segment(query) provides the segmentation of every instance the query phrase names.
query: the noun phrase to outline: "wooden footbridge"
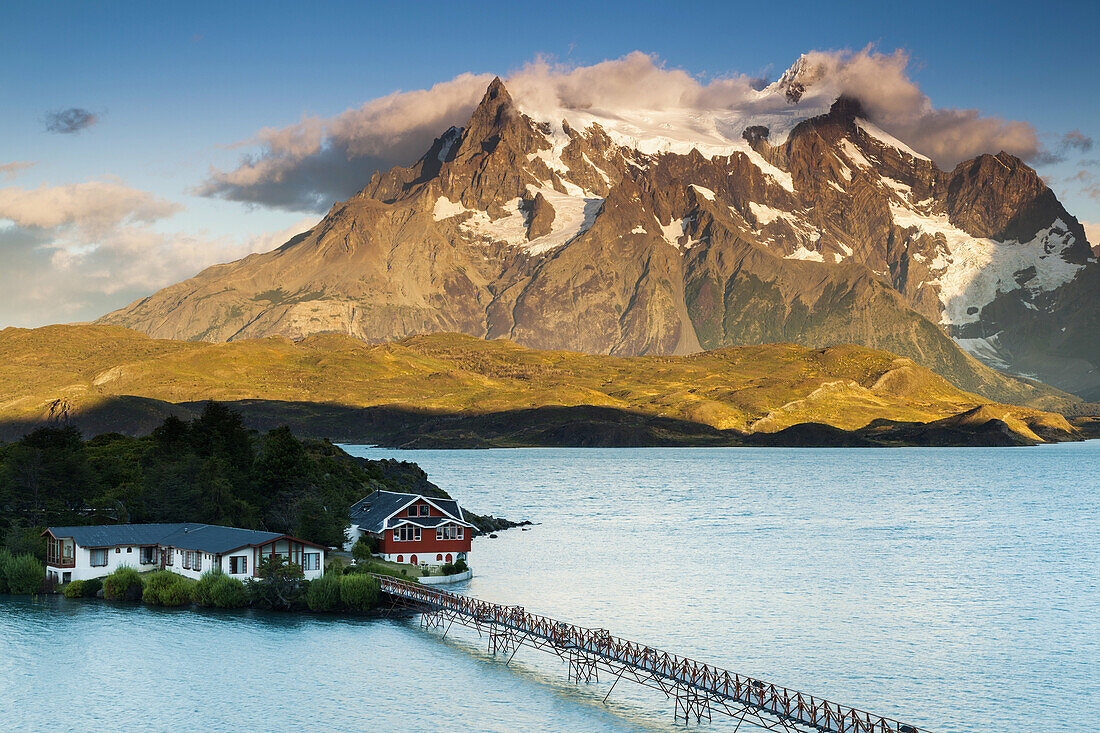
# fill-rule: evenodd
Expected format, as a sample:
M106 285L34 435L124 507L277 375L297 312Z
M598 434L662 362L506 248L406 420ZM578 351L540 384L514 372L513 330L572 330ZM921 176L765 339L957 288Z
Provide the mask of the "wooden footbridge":
M500 605L383 575L373 575L394 604L419 611L422 628L444 628L444 637L455 621L488 636L488 650L494 654L509 654L508 663L521 645L554 653L569 665L569 681L598 682L600 670L614 678L605 700L622 678L659 690L675 702L674 715L677 720L712 720L712 713L726 714L744 723L768 730L801 733L819 731L834 733L930 733L914 726L726 670L612 636L607 630L581 627L526 612L523 607Z

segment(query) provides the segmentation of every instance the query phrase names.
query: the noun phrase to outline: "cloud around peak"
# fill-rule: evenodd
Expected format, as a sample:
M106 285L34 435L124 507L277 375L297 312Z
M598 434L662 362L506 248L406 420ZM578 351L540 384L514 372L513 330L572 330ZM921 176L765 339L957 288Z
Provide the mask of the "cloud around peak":
M946 168L981 153L1004 151L1038 162L1045 151L1032 125L985 116L975 109L936 108L909 75L910 58L906 52L880 53L869 47L859 51L816 51L805 54L782 78L769 86L749 75L733 75L702 81L681 68L670 68L654 55L637 52L589 66L569 66L538 59L509 74L505 84L523 110L548 121L568 111L611 110L655 111L673 109L711 113L819 113L842 93L859 98L873 121ZM373 171L414 162L446 128L464 124L494 76L466 73L427 89L389 94L330 118L310 117L285 127L263 129L243 144L256 148L231 171L211 170L208 179L195 190L198 194L290 210L325 211L334 201L347 198L367 184ZM1070 133L1061 144L1083 150L1087 138ZM797 83L806 91L793 103L785 91Z
M290 210L323 211L336 200L348 197L364 186L374 171L411 163L424 153L436 136L452 125L464 125L493 76L464 74L423 91L395 92L330 118L308 117L287 127L262 129L245 144L257 147L258 152L244 156L237 168L227 172L212 170L208 179L195 190L197 194Z

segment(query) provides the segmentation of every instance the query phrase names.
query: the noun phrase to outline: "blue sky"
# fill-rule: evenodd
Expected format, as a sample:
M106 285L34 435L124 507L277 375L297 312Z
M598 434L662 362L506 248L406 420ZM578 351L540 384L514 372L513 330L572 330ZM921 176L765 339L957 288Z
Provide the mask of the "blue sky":
M173 211L138 223L148 237L196 237L216 260L220 241L234 258L247 238L299 226L316 213L244 204L195 194L212 169L232 170L249 148L232 147L264 128L282 128L308 116L329 117L394 91L426 88L465 72L507 74L542 54L567 65L588 65L641 50L703 79L739 74L775 78L804 51L875 47L886 53L902 48L910 54L909 76L937 107L976 108L984 115L1028 122L1052 151L1073 130L1099 142L1091 151L1076 147L1064 162L1036 164L1070 211L1084 221L1100 222L1100 88L1099 12L1093 3L747 3L491 3L341 4L319 3L8 3L0 9L0 167L18 161L35 165L0 175L0 187L36 188L99 181L139 190L170 204ZM0 326L89 317L142 294L141 272L133 272L123 288L84 297L63 312L43 305L0 309ZM90 111L98 121L76 134L46 132L48 113L75 107ZM26 281L44 276L41 262L22 253L8 261L27 268ZM100 282L110 281L117 258L98 261ZM18 240L46 244L50 235L40 227ZM95 248L97 234L86 228L76 247ZM175 274L163 271L148 276L151 289ZM129 256L145 256L136 240ZM5 258L17 245L9 243L0 252Z

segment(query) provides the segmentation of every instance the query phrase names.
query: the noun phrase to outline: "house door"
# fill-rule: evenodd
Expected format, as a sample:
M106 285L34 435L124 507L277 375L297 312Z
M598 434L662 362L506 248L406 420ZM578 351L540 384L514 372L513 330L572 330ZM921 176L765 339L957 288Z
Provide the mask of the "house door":
M159 562L160 569L164 569L166 566L166 549L161 549L159 553L160 555L160 564Z

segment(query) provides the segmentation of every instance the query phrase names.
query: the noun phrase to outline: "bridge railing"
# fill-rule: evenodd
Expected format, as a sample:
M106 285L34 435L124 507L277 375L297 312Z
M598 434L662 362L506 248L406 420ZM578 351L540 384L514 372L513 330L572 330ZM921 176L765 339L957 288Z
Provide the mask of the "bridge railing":
M501 605L384 575L372 575L379 581L382 592L414 602L464 615L480 622L500 625L548 640L561 649L576 648L589 653L710 694L766 711L776 716L837 733L929 733L911 725L825 700L752 677L745 676L611 635L606 629L591 629L526 612L523 607Z

